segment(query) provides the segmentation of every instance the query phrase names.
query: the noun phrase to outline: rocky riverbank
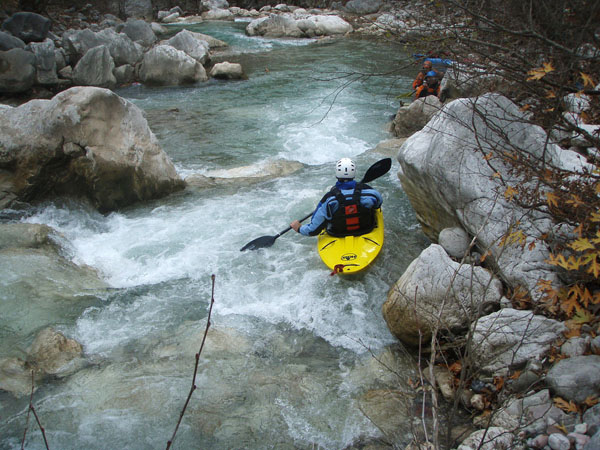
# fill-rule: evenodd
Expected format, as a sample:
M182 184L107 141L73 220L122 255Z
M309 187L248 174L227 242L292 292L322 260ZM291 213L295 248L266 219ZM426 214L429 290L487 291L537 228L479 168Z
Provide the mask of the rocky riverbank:
M527 114L504 96L488 93L477 97L461 98L442 105L436 97L426 97L400 109L393 124L396 134L407 138L397 141L397 157L401 167L398 175L425 232L434 243L413 262L391 290L382 310L391 331L407 345L429 347L433 338L461 348L461 357L454 365L447 363L432 367L430 382L437 385L446 401L461 404L474 415L473 425L483 430L475 433L457 448L465 450L486 442L483 448L597 448L600 441L598 426L600 383L600 329L597 319L584 325L566 324L530 310L518 301L518 296L507 297L511 287L520 286L539 299L539 284L542 279L559 289L563 284L555 268L548 264L549 249L535 240L536 233L558 233L552 220L540 212L518 208L505 194L506 184L525 185L536 181L522 178L497 157L493 165L487 163L517 142L537 160L544 158L552 166L575 174L594 169L585 157L597 150L581 146L575 133L560 142L564 145L549 144L546 132L531 123ZM523 231L523 241L507 241L505 237L516 225ZM585 107L569 101L573 115L583 114ZM456 378L462 367L467 365L469 382ZM422 129L416 132L415 118L421 120ZM576 405L584 405L582 414Z

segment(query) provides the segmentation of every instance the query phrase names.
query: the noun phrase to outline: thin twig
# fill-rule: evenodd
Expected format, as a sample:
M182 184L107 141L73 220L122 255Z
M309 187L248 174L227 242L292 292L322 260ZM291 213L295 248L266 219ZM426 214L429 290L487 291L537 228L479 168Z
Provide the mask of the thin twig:
M49 447L44 428L41 423L41 422L33 405L34 383L34 372L32 369L31 375L32 381L32 385L27 415L25 428L21 446L21 450L25 449L24 448L25 442L28 429L30 417L30 412L33 414L39 427L43 437L46 449L49 450Z
M215 280L215 274L211 275L212 285L211 301L210 303L206 326L199 351L195 355L195 365L191 387L184 405L181 412L171 439L167 443L166 449L169 450L173 442L193 393L197 387L196 384L196 378L198 370L199 359L203 349L211 323L211 315L214 302Z

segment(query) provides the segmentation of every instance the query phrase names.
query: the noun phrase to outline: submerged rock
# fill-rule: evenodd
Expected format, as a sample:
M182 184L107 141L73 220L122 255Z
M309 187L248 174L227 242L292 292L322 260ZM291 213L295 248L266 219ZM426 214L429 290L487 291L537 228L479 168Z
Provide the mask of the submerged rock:
M244 166L231 169L217 170L211 171L204 175L196 174L186 177L185 181L188 186L203 188L221 185L229 185L234 184L244 186L280 177L286 176L299 170L304 166L300 163L295 161L281 160L277 160L262 164Z
M28 356L29 361L36 369L44 374L59 375L68 373L73 367L72 363L76 360L81 358L83 354L83 348L77 341L65 337L62 333L58 332L52 328L48 327L39 332L31 346Z

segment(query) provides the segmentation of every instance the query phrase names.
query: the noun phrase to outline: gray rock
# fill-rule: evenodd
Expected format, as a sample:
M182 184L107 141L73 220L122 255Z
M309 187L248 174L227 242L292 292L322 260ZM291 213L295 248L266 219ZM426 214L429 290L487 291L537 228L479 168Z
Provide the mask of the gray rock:
M153 32L157 37L160 36L167 34L169 31L166 27L156 22L152 22L150 25Z
M71 372L75 368L73 362L77 359L81 359L83 355L83 350L81 344L72 339L68 339L61 333L49 327L44 329L38 333L28 352L28 360L37 370L47 374L63 376Z
M590 339L581 337L574 337L567 340L561 347L561 354L565 355L569 357L578 356L585 354L588 350L590 346Z
M202 0L202 5L206 10L215 9L225 9L229 8L229 4L227 0Z
M407 137L422 129L437 112L442 108L442 104L436 96L426 96L428 97L418 99L405 106L401 106L396 114L392 124L392 128L395 135L401 137Z
M547 433L547 423L568 423L568 415L555 406L550 397L549 389L545 389L520 398L515 398L509 399L508 403L499 408L492 418L491 425L511 429L511 430L520 429L531 435Z
M124 8L125 16L129 18L135 18L147 20L149 21L153 19L153 9L151 0L124 0Z
M22 397L31 393L32 385L31 370L22 359L14 357L0 359L0 390L8 392L17 397Z
M427 124L422 130L410 136L397 154L401 166L400 179L424 232L435 241L443 228L459 226L473 236L477 236L477 248L489 250L486 261L499 268L499 276L509 284L522 286L536 299L541 295L537 284L540 279L549 280L556 287L562 286L557 274L547 263L549 253L546 247L537 243L533 237L525 239L523 243L501 245L502 239L518 223L523 236L539 236L542 232L552 232L553 222L545 215L529 210L521 210L498 193L507 190L494 175L495 171L500 171L504 183L512 186L521 185L526 186L533 181L520 179L496 158L493 171L484 155L513 148L515 142L534 159L544 158L558 167L576 171L588 169L587 164L577 153L546 144L547 136L543 129L532 125L526 114L508 99L496 94L487 94L475 99L459 99L446 104Z
M600 354L600 335L592 339L590 343L590 347L593 352L597 354Z
M152 132L140 109L107 89L87 87L75 87L62 92L50 100L33 100L18 107L0 109L0 147L7 156L3 166L12 183L4 186L0 193L0 204L10 195L21 201L33 201L47 198L49 192L86 198L101 211L110 211L139 201L161 197L184 187L183 182Z
M566 328L563 323L538 315L534 315L532 311L515 310L508 307L487 316L482 317L474 324L473 343L474 355L477 366L486 372L493 373L504 373L508 368L521 366L531 359L539 359L550 350L551 346Z
M35 13L29 12L17 12L3 22L2 29L9 32L14 36L20 39L26 43L33 42L41 42L45 40L50 30L51 24L50 19Z
M226 9L210 9L202 14L202 19L207 21L214 20L228 20L233 21L234 17L233 13Z
M73 71L73 80L75 84L86 86L93 86L111 88L116 86L117 81L113 73L115 66L114 62L107 47L103 45L89 49L86 53L78 62Z
M150 24L143 20L137 19L128 19L120 31L128 36L132 41L140 43L143 47L150 47L157 41L157 37Z
M500 427L490 427L488 428L479 430L473 433L459 445L457 450L470 450L474 449L483 450L510 449L515 436L509 431Z
M176 49L168 45L159 45L144 54L139 73L139 77L142 82L153 85L176 85L189 84L208 79L204 67L196 60L189 56L184 52Z
M109 50L114 61L117 66L125 64L135 65L141 59L143 52L143 47L132 41L125 33L118 33L114 30L110 28L98 32L94 32L88 29L80 30L69 30L63 34L62 41L62 46L65 50L71 62L75 63L90 49L104 44Z
M20 39L4 31L0 31L0 51L6 51L15 48L19 48L23 49L26 44Z
M253 20L246 26L246 34L253 36L280 37L303 37L304 35L293 18L287 16L271 14L270 16Z
M507 385L510 389L512 391L516 393L524 393L529 391L537 385L541 380L541 376L530 370L524 370L516 380L511 380L507 381Z
M58 83L56 56L56 50L54 42L51 39L47 39L43 42L39 43L35 42L28 44L28 47L36 57L36 78L37 84L44 85L53 85Z
M381 8L383 4L381 0L351 0L345 4L344 10L351 13L364 15L365 14L369 14L376 13Z
M0 72L0 92L9 93L16 93L28 91L32 87L35 82L36 71L35 68L35 57L32 53L20 48L15 48L0 53L0 66L2 69Z
M194 33L187 30L182 30L164 43L178 50L185 52L186 54L202 64L206 63L209 58L209 45L205 40L201 39Z
M231 80L234 79L242 79L246 78L241 64L225 62L221 62L214 65L210 72L210 76L214 78Z
M461 265L450 258L441 246L433 244L422 252L420 256L412 262L398 281L390 290L387 299L382 308L384 317L390 330L397 338L410 345L418 345L420 337L423 342L428 342L434 327L439 326L443 329L459 329L467 326L476 315L482 303L499 303L501 296L501 282L493 277L486 269L465 264Z
M562 360L555 364L548 372L546 379L548 386L558 395L568 400L572 400L578 403L583 402L587 397L600 395L600 356L596 355L588 355L584 356L578 356Z
M468 234L461 228L457 227L443 229L440 233L438 239L439 244L443 247L450 256L459 259L463 258L468 250L471 240Z
M548 443L549 447L553 450L570 450L570 443L568 438L562 434L558 433L554 433L548 436Z
M582 418L584 423L588 424L588 431L587 429L588 434L593 435L600 430L600 404L597 404L587 410L584 414Z
M167 16L162 18L161 21L165 23L172 23L177 22L177 20L180 16L180 14L176 12L168 15Z
M135 68L128 64L125 64L115 68L113 72L116 79L118 85L128 84L133 82L135 78Z
M596 450L600 449L600 430L594 434L590 440L586 445L583 450Z

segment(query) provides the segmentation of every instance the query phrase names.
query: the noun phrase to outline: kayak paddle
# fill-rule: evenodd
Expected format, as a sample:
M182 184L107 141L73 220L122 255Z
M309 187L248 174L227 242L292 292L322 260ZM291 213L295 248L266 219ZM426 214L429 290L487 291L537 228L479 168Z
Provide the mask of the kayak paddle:
M389 171L392 163L391 158L385 158L378 161L368 168L361 182L362 183L367 183L381 177ZM250 242L240 249L240 251L250 250L254 250L262 248L266 248L272 246L277 238L291 230L291 226L275 235L269 236L262 236ZM312 211L310 214L299 220L301 222L312 216Z

